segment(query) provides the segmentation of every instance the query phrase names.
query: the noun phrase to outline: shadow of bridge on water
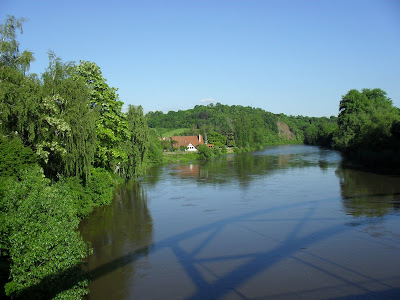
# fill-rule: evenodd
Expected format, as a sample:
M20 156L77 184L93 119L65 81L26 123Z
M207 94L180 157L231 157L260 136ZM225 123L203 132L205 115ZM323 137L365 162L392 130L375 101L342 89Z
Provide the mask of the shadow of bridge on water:
M255 299L239 291L238 287L285 259L290 258L327 275L342 283L337 286L329 286L330 289L335 288L350 287L356 289L358 295L348 295L339 299L366 299L380 296L391 299L400 299L400 288L386 283L394 280L400 283L400 276L393 278L374 278L331 260L316 255L303 250L315 244L351 230L354 226L346 226L341 218L323 218L313 217L318 206L321 201L327 201L331 199L323 199L316 201L306 201L299 203L284 205L225 218L211 223L188 230L126 254L92 270L88 275L94 280L102 277L137 260L162 250L171 250L179 263L196 288L195 292L184 298L189 300L202 299L219 299L234 293L236 298L245 299ZM258 235L260 239L268 239L276 242L276 246L271 249L251 253L200 258L199 254L219 236L226 227L234 225ZM263 232L251 229L246 225L256 222L294 222L291 230L283 240L277 240ZM207 263L220 262L229 262L238 259L245 259L245 262L236 267L220 277L207 267ZM335 267L343 271L364 279L360 281L353 281L339 272L334 272L330 269L295 256L299 251ZM306 212L298 218L276 218L280 211L302 207L307 208ZM184 241L202 234L206 235L199 245L190 251L185 250L180 244ZM324 221L333 221L325 223L334 223L304 235L300 232L311 222L322 222ZM320 289L308 290L303 289L295 294L288 293L269 295L274 298L289 297L298 298L299 294L316 292ZM49 299L65 289L72 287L76 282L70 280L70 284L64 285L48 296ZM210 283L200 271L198 266L212 274L215 279ZM24 295L29 295L29 290L40 288L42 283L25 290ZM58 276L65 277L66 274L55 274L53 279ZM368 284L374 285L374 290L367 288ZM379 290L375 290L378 284ZM321 286L322 290L327 288Z
M196 293L189 295L184 299L220 299L234 292L239 299L250 299L236 288L285 259L289 257L318 271L326 274L347 286L354 288L363 296L377 296L381 293L366 288L367 284L379 285L383 294L395 297L400 296L400 290L398 286L393 286L386 283L389 279L380 279L374 278L325 258L319 257L317 258L339 269L363 279L363 281L352 281L339 273L309 262L294 255L299 251L306 253L303 249L339 234L352 229L345 224L336 222L343 219L335 218L313 218L319 203L330 199L325 199L317 201L307 201L295 204L291 204L255 211L216 221L181 233L157 242L149 247L139 249L92 270L91 275L94 280L135 261L144 256L163 250L171 250L179 263L196 288ZM198 258L203 250L219 237L227 226L235 225L252 232L265 239L274 240L263 232L255 231L249 228L244 224L255 222L283 222L286 221L295 222L291 231L281 242L276 240L277 246L268 250L245 254L220 256L204 258ZM207 267L207 263L234 261L232 260L244 259L247 261L220 277ZM275 214L288 209L298 208L312 205L301 218L277 219ZM311 222L336 221L333 225L322 228L305 235L300 234L303 228ZM201 243L191 251L187 251L181 246L182 242L199 235L205 235ZM203 273L199 271L199 267L209 272L216 279L211 282L204 277ZM315 253L307 255L316 257ZM313 292L305 290L303 292L308 293ZM350 299L355 296L349 295Z

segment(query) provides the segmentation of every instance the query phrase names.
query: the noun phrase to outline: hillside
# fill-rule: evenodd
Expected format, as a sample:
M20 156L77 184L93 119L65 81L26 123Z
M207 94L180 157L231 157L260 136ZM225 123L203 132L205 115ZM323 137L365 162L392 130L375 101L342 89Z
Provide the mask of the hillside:
M268 144L272 144L289 142L306 143L313 143L305 134L308 129L315 127L320 129L323 127L328 127L336 123L336 117L327 118L325 117L320 118L297 116L289 116L282 114L274 114L259 108L246 107L234 105L230 106L218 103L205 106L197 105L192 109L175 111L171 111L164 113L160 111L150 112L146 115L147 121L150 127L157 129L160 134L164 136L167 131L184 128L189 129L177 131L182 135L187 135L202 134L209 137L209 143L215 143L215 137L222 141L221 134L226 145L231 146L256 148ZM315 138L311 134L310 138Z

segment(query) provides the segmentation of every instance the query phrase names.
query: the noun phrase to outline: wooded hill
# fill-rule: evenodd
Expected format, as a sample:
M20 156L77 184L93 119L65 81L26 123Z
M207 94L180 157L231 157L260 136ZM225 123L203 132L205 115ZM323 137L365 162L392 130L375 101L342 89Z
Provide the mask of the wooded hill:
M160 111L149 112L146 116L149 127L155 128L161 136L168 130L180 128L189 128L185 131L181 131L181 135L187 135L202 134L207 137L209 143L220 145L234 146L237 147L258 148L268 144L287 143L289 142L298 143L316 144L330 146L333 134L337 129L337 118L333 116L329 118L325 117L320 117L288 116L284 114L274 114L259 108L240 106L236 105L230 106L217 103L205 106L201 105L197 105L193 109L174 111L169 111L167 114Z

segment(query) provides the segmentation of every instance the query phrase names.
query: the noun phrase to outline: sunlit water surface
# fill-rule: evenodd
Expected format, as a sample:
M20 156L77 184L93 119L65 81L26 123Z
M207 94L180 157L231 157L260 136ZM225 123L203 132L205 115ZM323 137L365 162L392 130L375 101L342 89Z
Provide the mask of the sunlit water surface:
M217 158L207 162L167 166L153 169L141 182L128 184L118 191L111 206L99 208L81 224L81 232L85 240L90 241L95 253L88 258L88 267L92 275L89 299L400 299L400 181L398 177L380 175L343 167L341 156L336 152L316 147L291 145L270 147L258 152Z

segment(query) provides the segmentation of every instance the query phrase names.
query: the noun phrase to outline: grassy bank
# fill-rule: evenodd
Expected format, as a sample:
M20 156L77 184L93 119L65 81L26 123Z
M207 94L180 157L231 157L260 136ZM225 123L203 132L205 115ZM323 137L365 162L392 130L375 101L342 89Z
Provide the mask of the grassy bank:
M176 151L174 152L164 152L163 155L163 159L162 163L164 164L168 164L185 162L196 161L198 158L198 153L196 152Z
M222 156L227 154L231 154L236 153L234 154L246 153L258 150L262 150L265 146L283 145L292 144L303 144L296 140L281 140L261 146L245 147L237 148L239 147L229 147L225 148L227 152L223 151L212 151L215 149L210 149L206 155L201 155L202 151L197 152L179 151L175 151L171 152L167 151L163 152L162 164L181 163L190 162L198 160L201 160L205 158L209 158L217 156Z

